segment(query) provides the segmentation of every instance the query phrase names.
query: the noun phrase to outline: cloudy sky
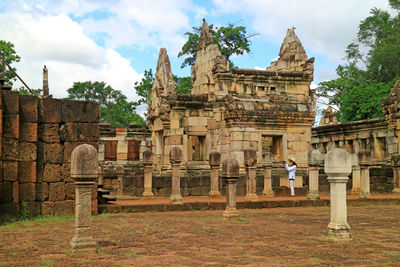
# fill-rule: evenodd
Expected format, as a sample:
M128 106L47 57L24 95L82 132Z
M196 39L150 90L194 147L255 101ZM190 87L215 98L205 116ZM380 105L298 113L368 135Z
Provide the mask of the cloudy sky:
M66 90L76 81L104 81L127 95L130 100L135 100L134 83L142 78L144 70L155 68L160 47L167 48L171 61L173 73L180 76L190 76L190 68L180 69L182 61L177 55L185 41L185 32L190 31L192 26L199 26L203 17L211 24L224 25L231 23L245 26L249 33L258 33L258 37L252 38L251 54L231 58L233 62L241 68L266 68L277 56L288 27L296 27L296 32L303 44L309 57L316 56L314 86L325 80L335 78L335 70L338 64L342 63L345 47L355 38L359 22L368 15L371 8L376 7L389 10L387 0L206 0L202 1L186 0L0 0L0 39L14 43L16 52L22 57L21 62L15 65L19 73L31 88L40 88L42 84L42 68L45 63L49 71L49 82L51 94L59 98L67 96Z

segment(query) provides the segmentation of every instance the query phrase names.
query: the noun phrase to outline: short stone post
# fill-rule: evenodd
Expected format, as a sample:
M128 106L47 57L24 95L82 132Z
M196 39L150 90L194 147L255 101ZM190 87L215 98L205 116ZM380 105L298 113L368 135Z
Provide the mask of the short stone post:
M212 197L218 197L221 195L219 191L219 180L218 171L220 167L221 163L221 153L217 151L214 151L209 154L210 172L210 189L209 196Z
M103 188L104 184L104 176L103 167L100 165L99 164L98 171L98 187Z
M263 153L264 165L264 188L262 194L264 196L270 197L274 197L274 193L272 189L272 166L273 154L270 152L265 152Z
M182 204L183 204L183 199L181 195L180 184L180 165L182 161L182 151L180 148L176 147L172 147L169 154L171 166L172 168L172 190L170 198L171 204L177 205Z
M96 250L96 243L90 233L91 200L91 195L94 184L98 176L98 161L96 148L91 145L85 144L81 144L72 151L71 160L71 177L74 181L75 187L75 232L70 244L73 249L83 249Z
M152 151L148 150L147 150L143 152L143 156L144 176L144 188L143 197L147 198L151 198L155 196L154 195L152 191L152 171L153 159L153 155Z
M244 162L246 169L246 194L245 199L248 201L258 201L258 197L256 193L256 179L257 157L256 150L254 149L249 148L244 150Z
M352 185L351 194L355 195L359 195L360 193L360 167L358 164L358 156L355 152L353 155L352 153Z
M371 151L369 150L363 149L358 152L358 162L360 166L360 198L370 198L370 175L369 170L371 163Z
M391 159L392 160L393 174L393 178L394 188L392 192L394 194L400 194L400 155L393 155Z
M117 198L122 198L123 194L123 183L124 167L120 165L119 164L116 168L117 179L118 183Z
M223 211L223 216L228 218L231 217L237 217L238 213L236 207L236 188L239 176L239 162L235 159L231 158L223 161L222 166L222 178L226 180L227 184L226 189L226 208L224 212Z
M334 148L327 153L325 159L324 168L325 172L328 176L328 180L330 184L330 205L331 207L330 222L328 226L328 236L334 239L341 240L346 240L351 239L350 228L347 222L347 211L346 188L346 184L349 178L348 177L351 172L351 155L346 150L338 148Z
M318 200L320 199L319 192L319 166L322 162L321 158L321 154L319 150L314 149L314 150L309 151L307 155L308 156L309 176L309 192L307 196L308 199L314 200Z

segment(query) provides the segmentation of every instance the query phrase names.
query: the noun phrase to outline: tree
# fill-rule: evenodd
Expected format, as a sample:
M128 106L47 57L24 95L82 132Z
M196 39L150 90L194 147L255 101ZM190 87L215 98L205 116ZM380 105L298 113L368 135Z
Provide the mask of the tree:
M96 101L100 107L100 122L105 122L109 123L113 126L126 126L132 123L145 125L144 119L137 114L136 111L137 103L127 101L127 97L121 92L102 82L94 81L96 82L87 81L85 82L75 82L73 86L67 90L68 94L67 99L83 100L90 101Z
M137 95L141 97L136 103L139 105L145 103L149 103L150 99L151 91L154 81L155 77L153 73L152 74L152 69L148 69L150 70L145 70L144 76L140 82L135 82L135 90ZM177 84L177 93L180 94L190 94L192 86L191 77L179 77L175 75L173 77L174 79Z
M141 97L137 102L138 105L145 103L149 103L151 92L155 77L151 69L144 71L144 76L140 82L136 81L134 89L135 87L136 94L140 97Z
M19 62L20 60L20 55L19 57L14 49L14 45L10 42L4 41L5 40L0 40L0 50L3 54L4 53L5 60L10 66L12 63ZM9 70L7 66L5 66L6 71L5 72L5 76L6 84L8 84L12 86L14 81L16 80L16 78L15 74ZM2 56L0 53L0 75L2 75L3 69L2 60ZM16 70L17 69L13 67L14 73Z
M176 89L178 94L191 94L192 84L192 82L191 77L179 77L174 75L174 78L177 84L177 88Z
M246 27L242 26L236 26L230 23L225 27L216 27L212 24L208 26L213 37L214 43L218 45L222 55L228 60L233 55L242 55L246 53L250 52L250 38L256 35L256 34L247 35ZM184 34L188 36L188 39L182 48L177 57L186 57L184 61L181 66L181 68L188 66L194 65L196 60L197 51L201 30L201 26L199 27L192 27L192 32L187 32Z
M345 58L348 62L344 65L339 65L336 71L339 78L329 81L321 82L316 95L328 99L328 104L338 107L337 117L341 122L368 119L383 116L380 105L381 99L387 97L396 80L400 78L400 0L389 0L390 6L397 11L397 15L391 16L389 12L375 8L371 9L370 14L367 18L361 21L357 35L357 39L348 45L345 51Z

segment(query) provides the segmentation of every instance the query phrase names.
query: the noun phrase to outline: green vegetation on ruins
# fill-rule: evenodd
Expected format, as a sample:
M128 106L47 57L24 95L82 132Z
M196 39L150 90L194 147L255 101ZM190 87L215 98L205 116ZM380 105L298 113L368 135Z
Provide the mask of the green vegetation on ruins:
M357 39L348 45L345 54L346 64L338 66L336 70L338 78L330 81L321 82L316 95L328 99L328 104L337 107L336 115L341 122L369 119L383 116L381 105L381 100L389 96L389 94L396 80L400 79L400 0L389 0L390 6L396 14L393 16L387 11L376 8L371 9L369 16L360 22Z

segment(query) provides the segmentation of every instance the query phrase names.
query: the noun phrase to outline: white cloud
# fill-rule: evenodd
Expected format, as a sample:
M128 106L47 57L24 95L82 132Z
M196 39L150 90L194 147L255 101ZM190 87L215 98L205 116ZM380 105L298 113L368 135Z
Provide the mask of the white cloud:
M251 21L253 25L254 30L267 39L272 40L278 43L282 42L287 28L296 27L296 31L307 51L310 57L314 53L326 54L329 60L336 63L342 59L347 45L356 38L356 34L360 21L369 15L369 10L373 7L388 9L388 0L354 0L350 1L346 0L325 1L317 0L287 0L283 1L279 0L270 0L266 1L258 0L213 0L216 7L216 12L222 14L235 13Z
M67 96L66 89L70 88L76 81L98 80L107 82L114 88L123 91L131 101L136 98L133 87L134 82L142 77L130 66L130 62L114 50L100 47L84 33L82 27L64 14L54 15L33 16L29 13L0 13L0 25L7 26L2 28L2 38L13 43L17 52L21 57L21 62L15 65L19 73L31 88L42 88L42 68L45 63L49 71L49 85L51 94L58 98Z

